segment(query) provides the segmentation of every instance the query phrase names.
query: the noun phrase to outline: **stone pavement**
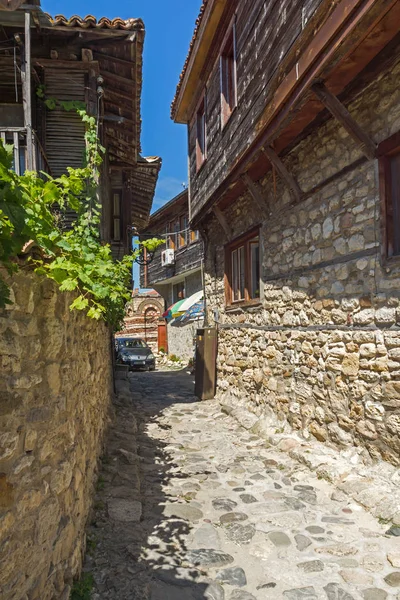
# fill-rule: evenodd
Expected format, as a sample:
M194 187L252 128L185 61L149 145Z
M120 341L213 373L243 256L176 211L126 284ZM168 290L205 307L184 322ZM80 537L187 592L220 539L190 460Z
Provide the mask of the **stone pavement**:
M132 374L128 381L120 381L115 420L111 430L98 484L94 518L88 532L88 552L84 568L95 576L92 600L400 600L400 527L381 523L342 492L323 479L319 479L287 454L270 448L264 440L240 427L232 417L222 413L218 401L198 402L193 396L193 379L185 373L154 372Z

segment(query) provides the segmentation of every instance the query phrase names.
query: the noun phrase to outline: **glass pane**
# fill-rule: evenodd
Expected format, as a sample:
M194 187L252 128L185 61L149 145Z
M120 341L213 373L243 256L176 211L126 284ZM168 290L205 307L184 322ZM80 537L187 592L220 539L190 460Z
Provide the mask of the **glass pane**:
M238 289L239 288L238 281L238 252L239 251L235 250L232 253L232 301L234 301L239 300Z
M390 176L391 174L390 188L392 204L393 224L393 255L400 255L400 154L398 154L390 158Z
M113 213L115 217L120 216L120 194L118 193L114 193L113 196Z
M240 299L244 299L245 297L245 257L244 246L243 246L238 249L239 257L239 275L240 295Z
M250 242L250 248L251 270L251 285L250 290L251 298L260 298L260 274L259 251L259 241Z
M121 237L121 230L120 232L121 226L121 222L119 218L114 218L114 238L113 236L114 241L120 241Z

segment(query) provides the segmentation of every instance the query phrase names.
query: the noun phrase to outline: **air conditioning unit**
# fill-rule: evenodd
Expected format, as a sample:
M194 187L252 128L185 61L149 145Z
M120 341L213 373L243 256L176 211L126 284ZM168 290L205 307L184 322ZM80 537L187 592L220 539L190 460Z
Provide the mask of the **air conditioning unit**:
M175 251L172 249L167 249L161 252L161 265L163 266L167 266L175 264Z

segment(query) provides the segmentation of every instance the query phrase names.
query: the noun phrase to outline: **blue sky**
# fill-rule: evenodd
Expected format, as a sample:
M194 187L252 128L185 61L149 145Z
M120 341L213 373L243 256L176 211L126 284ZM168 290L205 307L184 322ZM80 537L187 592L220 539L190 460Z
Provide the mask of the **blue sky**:
M181 191L183 183L187 184L187 149L186 126L175 124L170 120L170 106L187 52L201 4L201 0L119 0L113 3L105 0L42 0L42 9L51 14L78 15L94 14L98 19L100 16L128 18L143 18L146 30L143 71L142 118L143 122L142 137L142 147L143 155L158 155L162 157L163 163L153 205L153 212Z

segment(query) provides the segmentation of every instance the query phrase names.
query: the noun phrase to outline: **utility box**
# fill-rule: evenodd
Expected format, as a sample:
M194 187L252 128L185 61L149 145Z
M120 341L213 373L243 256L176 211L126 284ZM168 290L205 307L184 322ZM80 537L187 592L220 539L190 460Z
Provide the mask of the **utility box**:
M202 400L206 400L214 398L216 390L216 370L217 348L217 330L214 328L197 329L196 342L195 380L195 396Z

